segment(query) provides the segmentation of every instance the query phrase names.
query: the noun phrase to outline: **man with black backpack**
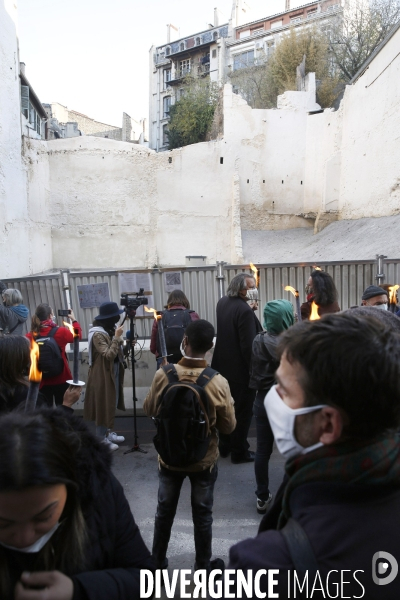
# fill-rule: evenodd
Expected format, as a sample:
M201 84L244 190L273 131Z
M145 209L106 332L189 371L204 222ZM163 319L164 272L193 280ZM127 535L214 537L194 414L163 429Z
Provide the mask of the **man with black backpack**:
M182 342L183 358L176 365L168 364L157 371L143 407L147 415L154 418L157 428L154 442L159 454L159 487L152 553L156 563L156 568L166 568L168 564L166 554L182 484L187 476L190 480L196 557L195 568L209 570L225 566L221 558L211 561L212 549L212 516L214 484L217 478L218 440L217 430L227 434L233 431L236 424L233 401L227 381L219 373L208 367L204 356L213 345L214 327L206 320L197 320L187 326Z

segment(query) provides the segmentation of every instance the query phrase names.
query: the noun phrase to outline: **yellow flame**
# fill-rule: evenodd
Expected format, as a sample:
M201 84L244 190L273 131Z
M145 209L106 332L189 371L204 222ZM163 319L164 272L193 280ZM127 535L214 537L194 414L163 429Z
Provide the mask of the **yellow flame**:
M63 325L69 329L72 334L74 334L74 329L70 323L63 321Z
M313 301L311 307L311 313L309 319L310 320L316 320L320 319L320 317L318 313L318 308L317 304Z
M42 378L42 372L38 370L39 352L39 347L35 340L32 337L31 342L30 356L31 362L29 374L29 381L40 382Z
M258 271L254 264L252 263L250 263L250 269L253 271L256 284L256 287L258 287L258 279L259 279L258 275Z
M317 266L313 266L313 269L316 270L321 271L322 269L321 268Z
M289 291L296 297L300 296L299 295L299 292L293 288L294 287L287 285L284 289L285 291Z
M389 303L392 304L396 304L397 302L396 293L400 286L397 283L396 285L390 286L388 286L389 294Z
M149 308L146 306L144 306L145 311L150 313L154 313L154 318L156 319L160 319L161 317L161 315L157 315L157 311L153 308Z

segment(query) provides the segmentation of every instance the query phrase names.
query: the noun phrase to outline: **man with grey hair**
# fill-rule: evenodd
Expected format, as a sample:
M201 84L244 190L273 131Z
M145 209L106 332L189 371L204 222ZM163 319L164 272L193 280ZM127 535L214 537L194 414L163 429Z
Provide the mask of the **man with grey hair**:
M262 327L247 302L250 297L249 290L256 289L256 283L254 277L245 273L241 273L232 279L227 291L227 295L220 299L217 305L217 338L211 366L227 379L235 405L236 427L232 434L228 435L220 434L219 448L221 457L227 457L231 452L231 461L235 464L254 461L254 452L249 451L249 446L247 438L252 416L252 409L255 392L248 387L253 340Z
M0 303L0 329L3 335L7 334L22 335L23 333L23 326L28 317L29 311L27 307L22 303L23 299L20 291L12 288L7 288L5 284L0 280L0 292L3 304Z

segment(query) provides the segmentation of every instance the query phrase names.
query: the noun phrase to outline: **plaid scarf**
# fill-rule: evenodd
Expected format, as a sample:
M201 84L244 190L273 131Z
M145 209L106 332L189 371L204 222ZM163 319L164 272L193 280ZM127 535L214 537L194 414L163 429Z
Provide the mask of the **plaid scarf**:
M322 481L333 482L338 481L353 484L369 485L392 484L400 488L400 443L394 431L389 434L386 433L375 438L371 442L350 440L334 445L324 446L308 454L297 456L287 462L285 468L289 479L284 492L281 511L278 522L278 530L283 527L291 515L289 504L290 496L293 490L301 484Z

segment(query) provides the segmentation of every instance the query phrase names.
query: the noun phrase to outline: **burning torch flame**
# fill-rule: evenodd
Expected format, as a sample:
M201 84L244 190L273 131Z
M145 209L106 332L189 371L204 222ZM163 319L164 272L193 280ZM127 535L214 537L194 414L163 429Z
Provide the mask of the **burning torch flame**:
M294 287L287 285L284 289L285 291L289 291L296 297L300 296L299 295L299 292L293 288Z
M31 339L31 345L30 354L31 362L29 374L29 381L36 382L40 382L42 379L42 372L38 370L39 352L39 347L35 340Z
M73 327L70 323L63 321L64 326L67 327L74 336L74 337L78 337L79 335L79 334L78 330Z
M157 319L161 319L161 315L157 315L157 311L153 308L149 308L146 306L144 306L145 311L150 313L152 312L154 313L154 317L157 321Z
M397 302L396 294L397 288L398 290L400 286L397 283L396 285L390 286L388 287L389 291L389 303L392 304L396 304Z
M318 313L318 308L317 304L313 301L311 307L311 314L309 318L309 320L316 320L320 319L320 317Z
M317 266L313 266L313 269L319 271L323 270L321 268Z
M258 271L254 264L252 263L250 263L250 269L253 271L256 284L256 287L258 287Z

